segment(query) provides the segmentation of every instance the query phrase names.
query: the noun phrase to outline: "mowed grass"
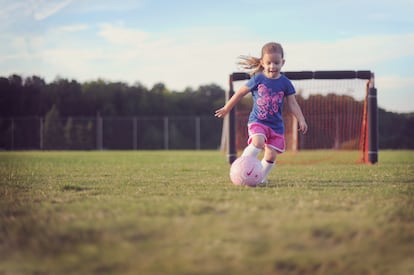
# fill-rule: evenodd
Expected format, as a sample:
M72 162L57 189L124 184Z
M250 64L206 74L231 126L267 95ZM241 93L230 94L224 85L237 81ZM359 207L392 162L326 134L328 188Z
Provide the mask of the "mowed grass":
M261 188L238 187L231 184L228 175L229 168L223 153L214 151L127 151L123 152L0 152L0 274L414 274L414 151L380 151L378 165L357 164L358 152L306 151L295 154L289 152L279 156L278 165L271 173L269 186Z

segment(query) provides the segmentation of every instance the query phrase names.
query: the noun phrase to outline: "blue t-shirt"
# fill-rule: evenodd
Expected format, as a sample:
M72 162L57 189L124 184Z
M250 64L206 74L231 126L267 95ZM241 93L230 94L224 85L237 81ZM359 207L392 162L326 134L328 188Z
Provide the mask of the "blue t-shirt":
M282 116L282 112L284 97L295 94L295 90L290 80L282 74L278 79L269 79L262 73L255 75L248 81L246 85L251 91L253 99L253 107L249 117L249 123L253 123L255 122L263 124L269 127L279 134L284 134L284 126Z

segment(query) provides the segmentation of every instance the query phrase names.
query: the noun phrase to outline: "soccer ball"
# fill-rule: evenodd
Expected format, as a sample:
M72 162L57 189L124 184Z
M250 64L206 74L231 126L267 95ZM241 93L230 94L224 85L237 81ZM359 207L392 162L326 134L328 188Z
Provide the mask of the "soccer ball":
M236 159L232 164L230 170L230 179L234 185L245 185L254 187L258 185L262 181L263 175L261 162L255 157L249 156L243 156Z

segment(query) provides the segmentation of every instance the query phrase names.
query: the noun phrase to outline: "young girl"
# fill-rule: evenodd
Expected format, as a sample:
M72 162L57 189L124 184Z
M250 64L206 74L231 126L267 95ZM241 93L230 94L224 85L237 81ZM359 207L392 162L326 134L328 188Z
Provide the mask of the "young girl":
M227 115L234 106L247 94L251 91L253 98L253 107L248 120L248 130L249 136L248 145L244 150L242 156L252 156L257 157L263 148L264 150L264 156L261 162L263 167L263 171L264 177L262 182L267 182L267 176L274 166L277 154L285 151L284 126L282 118L282 110L284 99L285 99L290 110L298 120L299 131L305 134L308 128L307 124L295 97L295 90L290 80L281 73L281 69L285 63L284 54L282 46L278 43L271 42L266 44L262 47L261 58L257 58L248 56L241 56L241 64L244 68L252 71L252 76L245 86L241 87L222 108L216 110L215 116L221 118Z

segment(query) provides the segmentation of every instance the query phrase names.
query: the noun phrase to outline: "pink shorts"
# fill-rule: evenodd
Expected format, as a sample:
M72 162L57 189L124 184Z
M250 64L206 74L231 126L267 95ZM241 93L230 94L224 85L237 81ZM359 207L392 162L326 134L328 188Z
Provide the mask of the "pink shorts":
M249 135L248 144L252 143L252 138L257 135L262 135L265 139L266 146L267 146L274 149L280 153L283 153L285 150L285 140L284 135L275 133L271 128L267 126L260 123L250 123L252 124L248 124L248 131Z

